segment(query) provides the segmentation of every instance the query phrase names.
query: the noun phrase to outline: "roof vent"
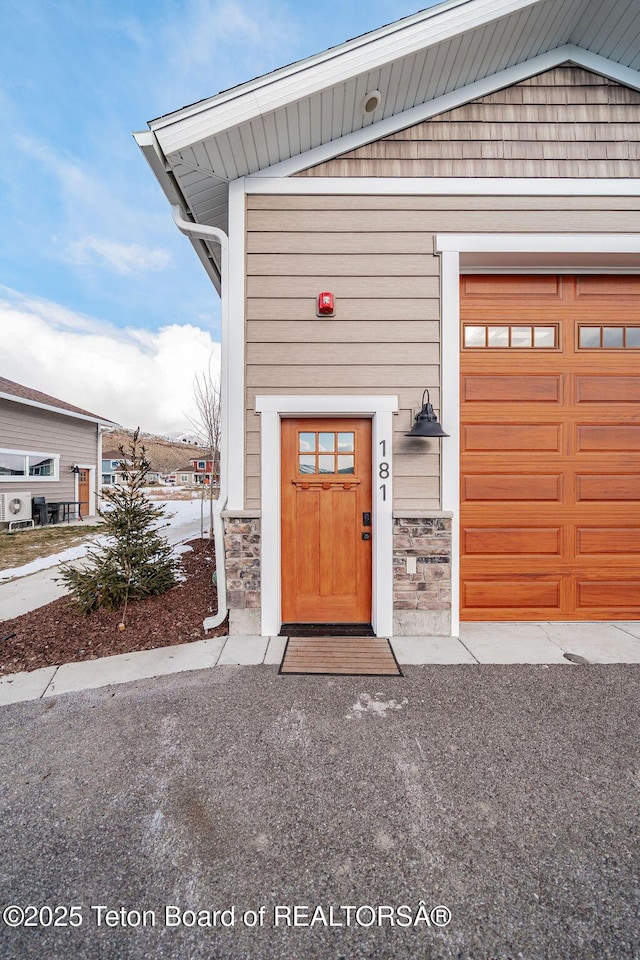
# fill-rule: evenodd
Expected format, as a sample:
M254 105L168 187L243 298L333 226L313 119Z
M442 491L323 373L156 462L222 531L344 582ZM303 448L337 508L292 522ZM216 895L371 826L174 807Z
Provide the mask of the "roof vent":
M381 102L382 96L380 90L372 90L366 94L362 101L361 110L364 114L373 114Z

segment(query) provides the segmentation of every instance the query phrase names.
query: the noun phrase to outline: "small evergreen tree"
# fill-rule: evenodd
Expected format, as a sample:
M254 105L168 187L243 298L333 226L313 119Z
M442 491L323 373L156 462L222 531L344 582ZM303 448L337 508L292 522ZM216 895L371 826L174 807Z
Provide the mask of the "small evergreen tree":
M106 544L96 547L88 553L88 561L77 568L67 567L63 569L61 579L85 615L101 607L114 610L127 605L128 601L164 593L177 582L176 575L177 560L167 540L158 531L158 521L166 516L165 507L153 503L142 489L151 465L143 446L139 446L139 428L134 433L127 452L120 444L122 482L104 490L103 498L109 506L97 512L104 522L103 528L109 539Z

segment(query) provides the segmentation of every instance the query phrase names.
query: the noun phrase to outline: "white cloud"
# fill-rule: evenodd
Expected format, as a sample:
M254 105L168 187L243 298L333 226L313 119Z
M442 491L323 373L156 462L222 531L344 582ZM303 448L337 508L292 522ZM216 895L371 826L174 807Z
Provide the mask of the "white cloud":
M0 288L1 372L3 376L62 399L129 427L141 426L141 430L165 434L190 430L188 416L197 417L193 393L194 375L210 366L217 372L221 347L212 338L210 332L192 324L169 324L156 331L131 328L119 330L94 318L70 311L50 301L26 296L6 288Z
M68 249L72 261L79 264L90 263L105 264L119 274L123 275L141 272L163 270L170 264L171 256L169 252L160 248L147 248L135 243L131 244L120 243L96 236L85 236L81 240L70 243Z

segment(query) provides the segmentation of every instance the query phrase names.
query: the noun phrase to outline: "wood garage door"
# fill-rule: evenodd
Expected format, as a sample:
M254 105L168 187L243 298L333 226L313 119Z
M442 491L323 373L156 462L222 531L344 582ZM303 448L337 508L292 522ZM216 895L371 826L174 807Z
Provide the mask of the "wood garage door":
M640 618L640 276L479 276L461 278L461 615L463 620L587 620Z

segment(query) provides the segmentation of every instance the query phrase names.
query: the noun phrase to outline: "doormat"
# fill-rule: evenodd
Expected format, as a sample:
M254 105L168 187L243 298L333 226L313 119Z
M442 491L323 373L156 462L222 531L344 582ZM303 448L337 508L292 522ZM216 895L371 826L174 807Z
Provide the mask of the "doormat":
M403 676L388 638L354 637L289 637L278 674L297 675L391 676Z
M317 637L324 638L353 637L357 638L366 637L375 637L372 625L365 623L308 623L283 623L279 635L283 637Z

